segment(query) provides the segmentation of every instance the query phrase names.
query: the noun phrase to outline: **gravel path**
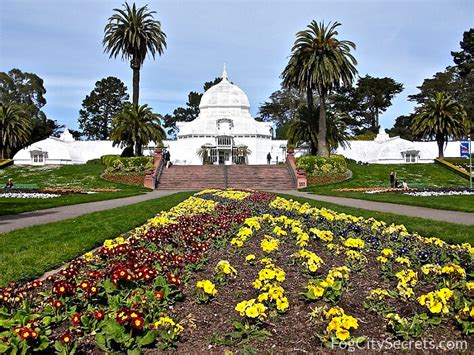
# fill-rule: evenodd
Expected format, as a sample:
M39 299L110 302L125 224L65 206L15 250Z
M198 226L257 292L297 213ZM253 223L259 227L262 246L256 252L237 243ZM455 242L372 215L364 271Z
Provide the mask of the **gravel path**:
M51 208L42 210L27 212L15 215L0 216L0 233L5 233L13 230L36 225L46 224L59 221L77 217L89 213L111 209L144 201L158 198L178 192L173 190L156 190L140 195L123 198L85 203Z
M390 213L407 216L434 220L467 225L474 225L474 213L444 210L413 206L395 204L389 203L369 201L365 200L349 198L330 196L312 194L305 192L293 190L275 190L274 193L278 193L287 194L319 201L332 203L344 206L374 211Z

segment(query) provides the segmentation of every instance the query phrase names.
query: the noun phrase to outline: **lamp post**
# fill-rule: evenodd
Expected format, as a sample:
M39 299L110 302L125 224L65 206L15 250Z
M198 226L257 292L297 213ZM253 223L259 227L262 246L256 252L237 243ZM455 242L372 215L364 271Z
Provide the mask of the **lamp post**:
M470 188L474 187L473 186L472 171L472 156L471 145L472 141L471 139L471 135L469 135L469 161L470 169L469 167L470 179Z

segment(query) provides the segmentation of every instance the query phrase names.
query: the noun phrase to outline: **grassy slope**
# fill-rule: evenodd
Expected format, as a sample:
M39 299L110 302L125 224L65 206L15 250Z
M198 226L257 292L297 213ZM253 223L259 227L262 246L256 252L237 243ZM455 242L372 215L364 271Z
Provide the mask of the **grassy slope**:
M136 204L89 214L76 218L44 225L31 227L0 235L0 287L13 280L26 280L41 276L45 272L54 268L102 244L105 239L113 238L140 225L160 211L168 209L190 196L191 192L182 192L176 194Z
M419 197L409 196L398 193L366 194L362 192L340 192L332 190L342 188L375 187L389 186L389 175L392 170L397 172L397 177L399 181L406 179L409 186L416 187L464 187L468 186L469 181L461 177L447 169L436 164L416 164L394 165L384 165L374 164L366 166L361 166L352 162L348 162L349 166L353 173L352 179L343 182L320 186L313 186L303 190L319 194L356 198L374 201L387 202L410 205L442 209L474 212L474 196L449 196L427 197Z
M388 213L369 211L361 209L342 206L330 203L322 202L294 196L290 195L280 195L283 197L303 202L307 202L311 205L319 208L324 207L335 211L368 218L372 217L378 220L391 224L404 224L409 231L416 232L423 236L430 237L437 237L449 243L463 243L467 242L474 245L474 228L470 226L450 223L397 215Z
M65 205L104 200L130 196L139 194L148 190L140 187L119 184L107 181L99 178L105 167L103 164L87 164L83 165L53 166L36 167L14 166L9 167L0 171L0 183L6 182L8 178L13 178L14 183L23 184L35 184L39 187L62 188L115 188L121 190L117 192L105 192L87 195L79 194L72 194L50 199L12 199L0 198L0 215L8 215Z

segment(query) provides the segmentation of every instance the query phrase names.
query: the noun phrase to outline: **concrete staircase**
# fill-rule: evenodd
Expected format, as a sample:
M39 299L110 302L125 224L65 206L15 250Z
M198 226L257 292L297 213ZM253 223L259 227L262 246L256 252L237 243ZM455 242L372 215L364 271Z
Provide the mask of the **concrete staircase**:
M259 189L263 190L276 189L292 189L296 188L296 184L292 179L286 165L232 165L227 167L227 187L245 189Z
M220 188L225 188L225 166L209 165L173 165L169 168L164 168L158 184L158 189L189 189Z
M261 189L292 189L296 188L296 184L293 180L286 165L232 165L228 166L218 165L173 165L168 169L164 169L158 184L158 189L189 189L222 188Z

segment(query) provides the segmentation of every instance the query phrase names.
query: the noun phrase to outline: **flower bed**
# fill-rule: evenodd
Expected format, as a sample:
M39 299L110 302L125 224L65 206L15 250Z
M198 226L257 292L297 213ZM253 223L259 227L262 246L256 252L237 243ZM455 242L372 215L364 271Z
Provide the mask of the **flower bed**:
M144 182L145 175L142 173L124 173L122 174L104 174L103 173L102 178L108 181L130 185L139 186L143 186Z
M472 195L474 195L474 189L468 188L440 188L436 189L419 189L416 191L403 192L406 195L422 197L449 196Z
M12 284L0 291L0 352L21 351L91 352L99 349L107 351L138 351L145 348L176 348L179 352L188 353L245 349L260 352L317 352L322 345L328 346L349 342L362 344L368 340L406 339L465 340L471 347L474 315L474 284L471 280L473 248L469 244L449 245L436 238L426 238L407 232L404 227L319 209L264 193L248 191L204 190L166 212L161 213L127 235L106 241L102 247L73 261L56 275L24 284Z
M0 198L7 198L28 199L46 199L59 197L62 195L58 194L48 193L33 192L29 192L14 191L10 192L0 192Z
M474 195L474 189L468 188L420 188L422 189L412 188L405 189L401 188L356 188L354 189L339 189L334 191L347 192L363 192L367 194L377 194L389 192L393 192L411 196L422 197L452 196L470 195Z

